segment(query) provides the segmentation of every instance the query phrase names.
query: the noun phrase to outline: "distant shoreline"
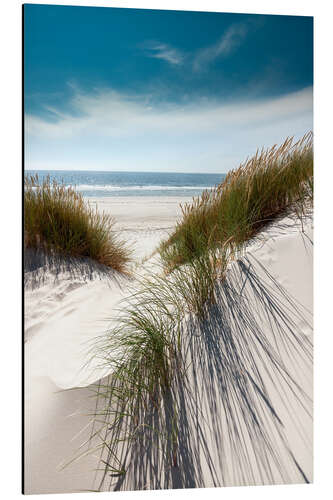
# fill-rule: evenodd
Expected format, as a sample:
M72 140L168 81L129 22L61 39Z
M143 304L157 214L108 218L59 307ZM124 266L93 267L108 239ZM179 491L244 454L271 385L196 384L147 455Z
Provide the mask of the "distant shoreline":
M110 197L114 198L126 196L146 198L152 196L188 196L192 197L201 195L204 190L210 189L224 180L226 174L221 174L158 172L137 172L69 171L62 171L46 170L40 171L26 170L26 175L37 175L40 181L49 176L51 181L55 180L58 183L64 184L67 186L72 186L85 197Z

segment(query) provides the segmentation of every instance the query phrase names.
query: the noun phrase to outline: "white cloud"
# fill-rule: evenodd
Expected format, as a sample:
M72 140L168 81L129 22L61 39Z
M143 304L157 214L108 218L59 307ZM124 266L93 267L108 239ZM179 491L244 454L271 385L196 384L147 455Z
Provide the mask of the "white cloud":
M201 49L191 54L185 54L178 49L164 43L153 41L147 41L139 47L144 50L147 57L162 59L173 65L178 66L190 64L194 72L202 71L213 61L219 57L226 57L240 45L248 33L248 26L243 23L238 23L230 25L216 43L210 46Z
M184 60L184 56L180 50L174 48L167 44L156 42L148 42L142 46L146 50L146 54L148 57L160 59L164 60L173 65L179 65L183 64Z
M241 44L246 35L248 30L245 24L234 24L229 27L221 37L216 44L199 50L194 59L193 63L193 67L194 71L198 71L204 68L208 65L214 60L219 57L227 56Z
M223 172L235 166L258 147L267 146L283 140L288 135L301 135L312 128L312 87L277 98L227 104L207 99L194 101L189 105L171 104L157 104L148 96L136 96L125 95L109 90L98 91L93 94L76 93L69 105L73 112L59 113L54 109L54 121L50 122L33 115L26 116L27 168L50 168L51 161L54 168L121 169L138 170L219 171Z

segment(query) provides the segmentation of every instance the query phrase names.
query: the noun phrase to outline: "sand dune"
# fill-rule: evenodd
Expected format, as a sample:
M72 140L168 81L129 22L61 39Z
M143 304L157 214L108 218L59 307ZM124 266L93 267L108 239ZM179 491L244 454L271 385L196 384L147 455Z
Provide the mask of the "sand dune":
M312 367L311 362L312 316L312 227L309 220L303 228L290 219L285 219L263 233L250 245L245 256L230 266L227 283L220 290L220 308L212 313L204 326L190 320L188 326L187 352L192 361L200 360L189 373L190 390L184 404L183 436L180 445L180 463L178 468L167 472L162 463L157 478L152 473L147 456L136 460L137 469L130 468L120 487L125 489L270 483L312 481ZM94 489L94 471L98 464L98 457L90 454L60 471L59 465L72 458L79 445L89 436L90 416L94 403L88 386L108 373L95 362L86 365L89 355L89 348L116 318L121 301L130 294L131 280L94 269L88 273L84 266L78 269L60 267L56 270L46 266L27 272L25 294L25 435L26 493L54 493ZM263 409L262 420L269 423L271 434L265 437L275 449L271 456L263 456L263 464L255 464L250 471L247 466L249 458L255 463L255 457L239 457L242 467L226 468L225 461L235 460L235 451L225 440L225 430L228 426L223 387L235 374L236 365L223 372L223 351L226 347L226 335L231 335L240 343L248 341L255 331L270 341L283 361L285 370L293 377L298 388L296 396L289 381L281 378L272 359L256 359L264 378L263 383L271 395L272 406L283 423L282 428L276 418ZM122 236L133 243L135 258L139 261L150 255L162 237L166 236L180 215L179 200L167 198L117 199L90 200L115 216ZM243 428L246 439L251 439L251 430ZM202 425L200 436L198 432L198 417ZM280 457L274 462L274 453ZM266 459L270 472L265 469ZM286 337L292 340L286 345Z

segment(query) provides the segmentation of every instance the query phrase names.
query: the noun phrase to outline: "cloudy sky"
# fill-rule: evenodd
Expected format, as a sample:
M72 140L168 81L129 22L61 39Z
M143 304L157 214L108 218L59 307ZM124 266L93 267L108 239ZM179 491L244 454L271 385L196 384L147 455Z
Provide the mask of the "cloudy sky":
M312 128L313 42L313 23L311 17L272 16L105 8L26 5L24 9L25 31L25 168L31 169L208 172L226 172L260 148L280 142L287 136L299 137Z

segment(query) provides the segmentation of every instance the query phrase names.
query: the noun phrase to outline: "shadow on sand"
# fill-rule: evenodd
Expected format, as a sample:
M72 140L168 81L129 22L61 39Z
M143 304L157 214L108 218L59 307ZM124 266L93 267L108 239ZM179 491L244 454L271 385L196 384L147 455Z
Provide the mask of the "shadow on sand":
M217 286L215 303L208 306L204 322L189 316L183 326L183 362L186 367L186 377L175 372L172 388L161 396L158 407L150 401L145 408L139 408L135 419L123 416L116 421L114 410L119 416L126 408L113 408L110 399L98 398L98 411L106 425L102 426L95 422L90 445L102 442L99 470L96 474L95 490L135 490L310 482L312 471L312 340L304 331L311 331L311 314L295 301L264 267L252 256L233 263L226 279ZM103 395L103 381L97 390Z
M29 249L25 249L24 254L24 287L32 289L39 287L51 276L53 277L55 282L59 279L60 275L65 274L72 280L77 279L87 281L106 278L115 279L120 279L120 274L109 268L89 258L64 256L54 253L46 253L41 250Z

